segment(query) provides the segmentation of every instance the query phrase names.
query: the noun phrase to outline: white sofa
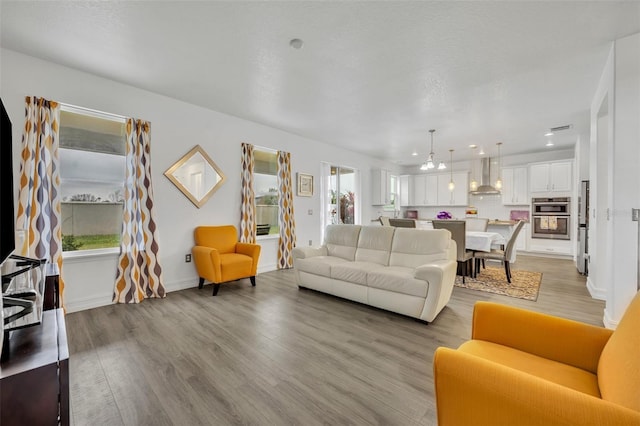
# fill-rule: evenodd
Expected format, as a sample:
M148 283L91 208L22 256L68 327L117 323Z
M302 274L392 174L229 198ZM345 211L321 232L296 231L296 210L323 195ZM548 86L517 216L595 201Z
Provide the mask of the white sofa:
M293 250L294 268L298 286L312 289L416 318L430 323L449 301L453 288L456 272L456 245L447 230L427 230L378 226L340 225L329 225L326 230L324 246L318 247L298 247Z

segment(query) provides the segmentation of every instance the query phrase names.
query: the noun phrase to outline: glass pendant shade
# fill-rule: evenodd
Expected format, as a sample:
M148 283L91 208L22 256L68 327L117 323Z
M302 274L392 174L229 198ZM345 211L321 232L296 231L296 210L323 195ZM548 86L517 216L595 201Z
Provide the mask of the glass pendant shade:
M433 129L429 130L429 131L431 135L431 149L426 161L420 166L420 170L424 171L434 169L435 167L434 159L433 144L433 133L436 131Z
M453 180L453 172L452 159L453 149L451 149L449 150L450 154L450 181L448 185L448 188L450 192L453 192L455 188L455 184Z
M502 189L501 168L501 149L502 142L498 142L497 144L498 148L498 177L495 184L495 188L498 190Z
M478 184L476 180L474 179L472 179L470 183L470 190L472 191L476 191L478 187Z
M450 191L454 191L455 187L455 183L452 181L450 181L448 185L449 192Z
M495 188L499 190L502 189L502 181L500 177L497 178L499 179L497 179L495 184Z
M441 161L438 166L438 170L442 170L447 168L446 164L442 161Z

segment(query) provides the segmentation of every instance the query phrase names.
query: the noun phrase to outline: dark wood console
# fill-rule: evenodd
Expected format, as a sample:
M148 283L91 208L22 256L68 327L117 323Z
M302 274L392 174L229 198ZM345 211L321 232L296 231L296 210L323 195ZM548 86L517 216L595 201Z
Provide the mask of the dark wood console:
M69 374L68 367L69 355L64 314L62 308L43 311L42 323L38 326L19 329L10 332L8 358L0 364L0 422L3 426L22 425L69 425Z

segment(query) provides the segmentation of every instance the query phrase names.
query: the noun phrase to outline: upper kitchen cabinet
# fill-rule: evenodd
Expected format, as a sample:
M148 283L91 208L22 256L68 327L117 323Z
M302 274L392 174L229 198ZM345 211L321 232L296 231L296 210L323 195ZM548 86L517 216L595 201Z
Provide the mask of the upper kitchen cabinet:
M412 206L434 206L438 205L438 175L433 175L421 174L412 176L413 182L412 195L413 193L413 199L411 200Z
M503 184L501 192L502 196L502 203L505 205L528 205L530 201L528 191L527 167L526 166L502 168L502 178Z
M452 174L441 174L437 176L437 190L438 196L437 205L444 206L466 206L468 203L468 172L455 172ZM455 185L453 192L449 188L449 184L452 178Z
M391 174L388 170L380 169L372 169L372 181L371 185L372 191L372 205L388 205L390 202L391 178Z
M543 163L531 164L529 168L530 193L547 193L570 192L572 185L572 161L561 161L559 162Z

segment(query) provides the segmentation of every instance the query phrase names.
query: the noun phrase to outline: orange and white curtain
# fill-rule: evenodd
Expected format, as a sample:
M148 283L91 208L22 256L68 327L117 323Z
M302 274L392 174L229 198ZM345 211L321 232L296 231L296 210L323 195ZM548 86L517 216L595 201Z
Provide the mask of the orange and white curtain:
M246 243L256 243L256 210L255 203L254 180L253 174L255 161L254 158L254 146L247 143L242 143L241 147L242 151L241 164L241 210L240 233L240 241Z
M122 232L113 301L119 303L139 303L146 298L165 298L165 289L162 283L162 270L158 261L158 246L157 221L155 221L150 158L150 122L129 118L126 122L126 156L124 198Z
M25 97L25 122L22 139L22 149L20 167L19 196L16 229L26 231L25 239L28 253L19 253L38 259L46 259L47 263L57 265L59 275L60 299L63 306L64 284L62 278L62 241L59 144L60 105L56 102L37 97Z
M277 160L278 167L277 176L279 195L279 240L277 257L278 269L287 269L293 267L293 262L292 251L296 244L295 223L293 201L293 184L291 170L290 152L278 151Z

